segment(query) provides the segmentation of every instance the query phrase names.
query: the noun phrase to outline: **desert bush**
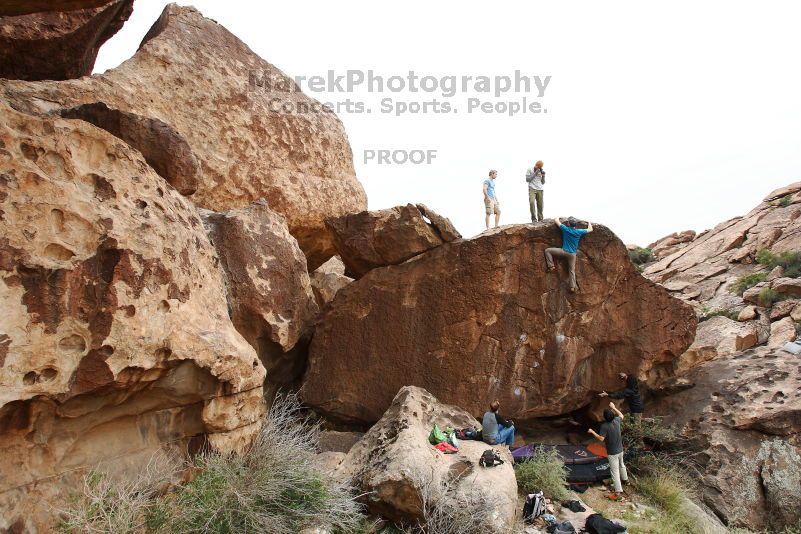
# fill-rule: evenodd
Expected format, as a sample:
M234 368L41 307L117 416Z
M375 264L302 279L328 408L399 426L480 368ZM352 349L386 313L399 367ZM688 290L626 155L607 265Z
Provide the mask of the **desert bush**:
M641 419L637 423L632 417L625 417L622 422L621 429L624 442L624 449L631 450L642 448L648 446L649 450L653 450L652 446L657 446L675 443L681 439L672 428L665 426L662 422L661 418L655 417Z
M663 512L651 530L657 533L695 534L697 530L696 520L688 515L684 508L684 500L694 498L693 494L682 475L668 469L661 469L655 473L638 477L635 484L637 492L645 498L650 504L660 508Z
M782 207L788 207L792 202L792 195L788 194L783 197L779 200L779 206Z
M463 478L459 476L448 479L433 480L431 475L418 471L410 474L419 493L420 499L420 518L416 524L403 527L398 531L407 534L491 534L499 531L497 512L500 507L499 497L496 493L480 491L476 489L465 491L464 486L458 487ZM381 530L382 534L390 530Z
M770 307L775 303L786 298L775 290L771 288L765 287L760 292L758 296L758 301L761 307Z
M734 310L719 309L715 310L711 310L705 307L704 308L699 318L699 322L705 321L717 316L721 316L726 317L733 320L737 320L739 313Z
M801 277L801 252L797 251L786 251L777 255L768 250L762 250L755 256L758 263L770 269L780 266L784 269L784 276L792 278L796 278Z
M632 263L638 266L641 266L649 262L653 259L653 255L652 250L648 248L637 247L634 249L629 251L629 256Z
M747 290L766 280L768 275L768 272L757 272L739 277L733 286L733 292L740 296Z
M165 496L157 496L147 481L138 479L131 482L114 482L103 476L89 478L76 503L67 511L61 525L61 531L104 533L134 532L229 533L269 532L273 534L294 534L307 527L322 527L338 533L354 533L364 529L364 517L349 485L330 480L311 462L319 440L319 426L306 417L296 395L277 397L251 449L241 455L206 454L195 459L192 466L197 473L194 479Z
M178 464L163 457L154 457L136 478L131 479L116 477L98 470L92 470L84 477L80 489L68 499L68 504L66 508L56 510L61 518L55 530L66 533L112 533L131 534L159 528L162 523L165 510L157 498L165 485L178 470Z
M319 526L342 532L354 532L362 520L361 507L354 501L350 487L327 479L311 461L319 443L319 426L303 415L303 408L295 395L278 396L272 407L257 438L249 451L243 455L207 455L198 460L199 475L189 483L177 489L171 507L175 510L166 521L166 529L173 532L269 532L277 534L291 534L308 527Z
M570 495L566 488L566 483L567 470L561 457L555 449L544 447L540 447L535 450L533 457L528 460L514 467L519 488L525 493L535 493L541 491L549 498L556 501L566 500Z

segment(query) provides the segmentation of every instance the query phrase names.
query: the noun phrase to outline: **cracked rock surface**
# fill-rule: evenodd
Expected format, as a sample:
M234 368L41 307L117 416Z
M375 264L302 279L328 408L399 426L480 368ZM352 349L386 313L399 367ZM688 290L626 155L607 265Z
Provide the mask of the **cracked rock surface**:
M755 530L794 524L801 518L801 443L798 438L801 427L801 359L784 351L760 347L698 366L687 377L694 387L669 396L652 399L650 406L653 415L663 415L666 423L674 425L691 444L692 458L701 473L701 498L715 513L729 524L741 523Z
M577 267L579 290L575 295L568 292L565 268L561 263L557 272L545 273L544 248L560 244L559 231L551 221L535 225L501 227L473 238L444 244L398 265L376 268L338 291L315 332L310 351L310 363L305 379L304 400L328 414L345 420L376 422L403 385L422 386L444 402L461 406L478 417L492 400L500 399L504 416L523 419L567 413L587 405L597 392L618 387L621 370L651 381L674 373L674 362L692 342L697 322L691 308L636 272L621 241L602 225L582 240Z

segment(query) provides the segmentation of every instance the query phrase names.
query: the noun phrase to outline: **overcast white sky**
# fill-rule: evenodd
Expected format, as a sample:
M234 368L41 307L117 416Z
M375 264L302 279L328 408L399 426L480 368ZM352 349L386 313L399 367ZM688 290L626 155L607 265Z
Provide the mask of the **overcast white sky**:
M370 210L421 201L450 218L466 237L484 230L481 184L490 167L499 170L497 190L503 210L502 224L529 221L525 169L538 159L546 161L545 217L573 215L610 226L625 242L645 245L667 233L688 229L702 230L751 209L771 190L801 179L801 71L799 67L801 2L690 1L652 2L633 1L515 2L376 2L197 0L178 4L193 5L232 31L257 53L292 77L371 69L385 78L413 73L419 76L513 76L516 69L530 76L552 77L544 95L510 92L496 99L492 95L460 92L448 99L437 93L407 92L308 93L324 102L362 101L373 113L339 113L350 138L358 177L367 191ZM99 73L128 59L168 1L135 0L133 18L102 48L95 68ZM363 162L365 149L438 151L431 165L381 165ZM539 101L548 114L467 113L471 96L490 101ZM447 101L458 113L381 114L383 98L406 102Z

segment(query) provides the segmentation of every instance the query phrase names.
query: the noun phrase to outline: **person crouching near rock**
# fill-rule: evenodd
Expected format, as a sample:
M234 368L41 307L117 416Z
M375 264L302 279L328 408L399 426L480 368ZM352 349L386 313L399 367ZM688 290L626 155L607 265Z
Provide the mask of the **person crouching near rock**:
M619 377L626 382L626 387L621 391L609 393L604 391L598 394L602 397L608 397L612 399L623 399L627 402L630 409L632 420L638 424L641 422L644 409L644 404L639 389L639 383L636 377L623 373L619 373Z
M588 223L588 227L586 230L577 228L578 221L573 217L568 217L567 224L563 224L559 218L555 218L555 224L561 229L563 242L562 248L546 248L545 253L546 262L548 271L555 270L553 256L560 257L565 259L567 263L569 272L569 284L570 292L575 292L577 288L575 269L578 248L581 237L593 231L592 223Z
M627 471L623 459L624 454L621 428L621 424L624 416L612 401L609 406L609 408L604 410L604 421L601 425L600 434L589 428L588 433L598 440L604 443L607 451L610 470L615 492L617 497L621 497L623 492L622 483L628 481Z
M490 404L490 410L484 414L482 424L482 435L484 442L490 445L498 445L505 444L512 447L515 437L515 428L513 422L502 417L498 412L501 404L496 400Z

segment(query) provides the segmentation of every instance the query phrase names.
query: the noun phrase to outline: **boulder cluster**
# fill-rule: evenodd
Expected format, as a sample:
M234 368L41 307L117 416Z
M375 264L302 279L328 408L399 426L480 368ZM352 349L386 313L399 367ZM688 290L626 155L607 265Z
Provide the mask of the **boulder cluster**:
M5 2L0 13L0 393L0 531L48 531L58 503L96 466L133 477L156 453L179 457L210 450L234 455L248 449L277 390L300 390L305 403L332 424L368 429L365 434L331 433L320 461L333 476L354 481L369 512L391 520L418 521L427 503L483 502L484 533L511 526L521 511L511 459L494 470L479 469L476 461L486 446L467 441L454 456L436 453L426 441L432 426L472 427L491 401L500 399L506 415L524 423L596 408L598 392L616 389L620 371L635 376L656 395L651 405L691 439L702 474L703 500L722 520L757 527L795 521L800 514L798 363L782 346L796 337L801 287L793 272L758 264L761 250L778 254L800 250L801 183L775 192L751 213L696 236L692 231L668 237L651 246L657 257L640 275L619 237L601 225L583 240L577 263L578 293L569 293L563 266L547 274L543 251L561 239L553 221L503 227L464 239L448 219L420 203L367 212L367 197L355 174L350 146L340 119L298 90L273 94L251 83L254 73L271 87L292 87L292 81L221 26L190 7L167 6L131 59L103 74L90 75L98 49L130 16L134 0L81 0L44 2ZM732 293L744 276L764 272L751 287ZM283 108L269 104L275 97L294 105ZM280 109L318 109L316 113L288 113Z
M652 405L655 413L663 415L691 441L702 478L702 500L727 523L739 522L755 529L793 524L801 519L801 447L798 424L801 413L801 371L799 356L783 349L798 338L801 321L801 272L795 271L801 264L801 181L772 192L748 214L734 218L696 236L686 232L660 240L652 246L656 259L644 267L644 275L665 287L671 294L693 306L700 321L693 344L675 363L673 375L656 387L663 392Z

